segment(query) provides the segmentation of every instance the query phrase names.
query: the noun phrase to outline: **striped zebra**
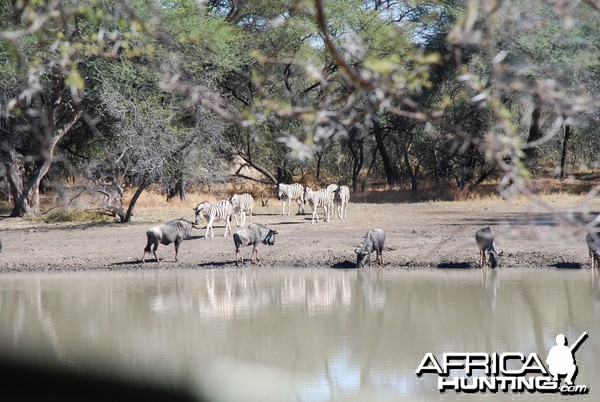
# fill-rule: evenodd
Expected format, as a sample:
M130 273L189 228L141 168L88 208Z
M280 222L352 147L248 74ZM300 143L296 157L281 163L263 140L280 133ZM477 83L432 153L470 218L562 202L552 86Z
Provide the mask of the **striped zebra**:
M244 193L239 195L234 193L230 200L234 209L234 218L238 227L245 227L246 212L249 212L250 219L249 223L252 224L252 218L254 202L254 199L252 195L248 193ZM240 222L238 222L238 213L240 217Z
M290 215L290 204L292 200L296 200L298 204L298 210L297 214L300 214L301 210L303 215L305 213L303 205L305 201L304 194L305 193L304 188L301 184L297 183L289 184L278 183L278 197L282 202L282 215L285 215L285 203L287 200L288 206L288 215Z
M327 191L334 196L336 191L340 188L339 187L337 184L331 184L326 187ZM331 197L331 202L329 206L330 215L333 210L334 202L334 197Z
M314 225L316 217L317 224L319 221L317 212L317 208L323 208L324 212L324 218L325 222L329 222L330 207L333 201L333 194L326 189L322 189L315 191L308 187L306 189L306 199L311 206L312 210L312 222Z
M225 221L225 229L224 238L231 230L230 224L233 211L233 204L228 200L221 200L214 204L207 201L205 201L199 204L194 208L196 216L195 223L198 224L200 219L203 217L208 221L205 238L208 238L208 231L212 232L210 238L214 237L213 226L213 222L218 221Z
M337 214L340 219L346 219L347 204L348 204L350 196L350 192L348 186L338 186L334 193L334 202L337 206Z

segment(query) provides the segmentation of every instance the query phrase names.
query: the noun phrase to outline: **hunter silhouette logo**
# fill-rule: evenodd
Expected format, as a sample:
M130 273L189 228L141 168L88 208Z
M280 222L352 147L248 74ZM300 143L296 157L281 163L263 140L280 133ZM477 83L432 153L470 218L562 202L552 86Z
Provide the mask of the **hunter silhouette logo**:
M432 353L427 353L422 360L415 373L419 377L427 373L438 374L438 391L443 392L449 390L472 393L477 392L522 392L526 391L531 392L558 393L569 395L589 393L588 385L575 385L574 380L577 373L577 368L574 353L589 335L585 331L571 346L567 346L567 340L563 334L556 335L556 345L551 348L546 359L547 368L535 352L526 356L522 353L509 352L497 353L444 353L440 363ZM463 375L457 376L451 376L453 370L460 370ZM475 370L485 374L478 376L473 374ZM565 377L565 384L561 385L561 377Z
M548 365L548 370L552 375L554 381L560 381L559 376L566 375L566 384L570 386L573 385L573 381L577 371L577 367L575 363L574 354L575 351L588 335L585 331L571 347L566 346L568 342L563 334L556 335L556 345L551 348L546 361Z

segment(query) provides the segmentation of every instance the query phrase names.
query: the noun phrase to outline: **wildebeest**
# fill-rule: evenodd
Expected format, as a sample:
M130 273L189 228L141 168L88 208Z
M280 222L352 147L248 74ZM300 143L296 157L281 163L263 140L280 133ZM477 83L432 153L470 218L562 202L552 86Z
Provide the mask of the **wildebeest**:
M236 250L236 265L238 264L238 260L243 264L243 258L239 247L253 245L253 248L251 256L251 262L254 262L254 256L256 253L256 261L260 261L258 259L257 245L261 242L270 246L275 244L275 236L278 232L275 230L270 229L263 225L254 223L243 229L238 230L233 236L234 243Z
M190 236L192 227L195 227L193 223L182 218L180 219L172 220L164 224L150 228L146 233L147 239L147 245L143 252L142 262L145 263L145 255L152 252L159 264L160 260L156 253L159 244L168 245L174 242L175 250L175 261L177 261L178 248L182 241L186 239ZM153 244L153 250L150 249Z
M594 234L596 235L590 234L586 234L586 242L588 246L589 254L591 259L591 263L592 269L600 268L600 231Z
M371 267L371 254L374 250L376 253L376 261L379 265L383 264L383 260L382 253L386 237L385 233L382 229L376 228L368 231L365 236L362 244L354 251L357 255L357 267L362 268L367 264Z
M490 227L485 227L477 231L475 235L476 241L479 249L480 257L480 263L481 269L489 262L491 268L496 268L499 263L499 258L503 253L502 251L498 252L495 248L495 237L493 231Z

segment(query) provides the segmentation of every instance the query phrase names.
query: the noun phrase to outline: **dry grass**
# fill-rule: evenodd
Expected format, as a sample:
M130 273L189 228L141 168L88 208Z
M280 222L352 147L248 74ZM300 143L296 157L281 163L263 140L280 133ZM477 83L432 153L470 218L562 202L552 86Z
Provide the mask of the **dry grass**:
M266 197L271 196L271 198L276 197L275 186L270 186L257 183L251 183L247 185L243 185L238 183L224 183L215 185L187 193L185 199L181 200L177 197L167 201L166 196L155 191L149 190L144 191L136 203L136 209L176 208L193 208L201 202L205 201L214 202L225 199L230 199L234 193L250 193L260 203L261 193ZM135 191L131 190L124 195L124 205L128 205Z
M151 189L144 191L138 200L134 213L134 221L153 222L175 217L185 217L192 220L194 215L192 209L199 203L203 201L215 202L222 199L229 199L232 194L248 192L255 197L256 206L261 206L261 193L265 199L270 196L269 207L278 202L275 186L252 182L233 181L235 182L207 186L188 193L185 200L174 198L168 201L165 195ZM497 183L491 181L477 185L474 189L459 191L454 183L443 183L438 186L420 189L419 193L415 194L407 187L395 187L373 184L367 191L351 194L351 203L408 203L434 201L494 202L502 199L496 188ZM593 179L586 175L586 178L572 177L563 181L552 179L530 180L530 186L538 196L548 200L566 199L584 202L589 199L591 190L598 184L596 175ZM42 211L48 211L37 217L26 219L30 221L47 222L114 222L115 218L91 206L68 209L56 206L56 196L44 195L42 201ZM2 201L0 205L0 214L5 217L9 215L12 208L11 204ZM131 189L125 194L123 205L125 209L134 193Z
M54 223L64 223L68 222L73 223L98 223L113 222L116 220L104 210L96 209L81 209L77 208L71 209L67 209L62 207L60 208L55 208L41 215L35 216L27 216L26 219L33 222Z

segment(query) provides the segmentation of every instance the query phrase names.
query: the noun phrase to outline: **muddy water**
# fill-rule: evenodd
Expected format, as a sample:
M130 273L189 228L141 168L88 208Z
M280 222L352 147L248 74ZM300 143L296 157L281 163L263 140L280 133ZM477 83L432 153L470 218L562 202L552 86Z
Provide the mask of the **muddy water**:
M127 377L146 378L163 383L188 383L215 400L290 400L295 401L457 399L552 399L551 395L536 393L469 394L437 391L438 375L426 374L417 378L415 371L428 351L440 358L446 352L504 352L537 353L544 362L559 333L564 333L572 343L586 330L590 335L575 351L579 370L575 384L586 384L591 391L582 398L597 401L600 387L600 284L590 270L510 269L482 272L475 269L456 270L350 269L247 269L239 270L197 270L39 274L0 274L0 351L25 358L49 361L79 369L106 369Z

